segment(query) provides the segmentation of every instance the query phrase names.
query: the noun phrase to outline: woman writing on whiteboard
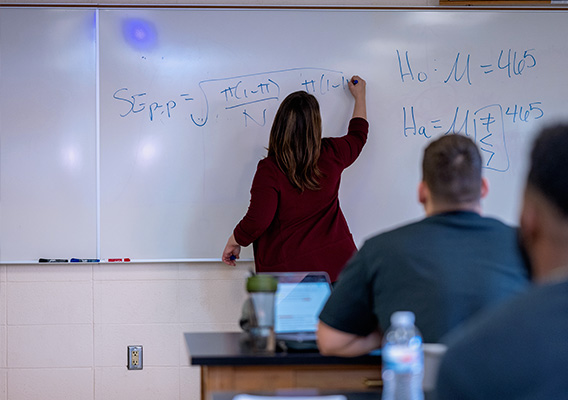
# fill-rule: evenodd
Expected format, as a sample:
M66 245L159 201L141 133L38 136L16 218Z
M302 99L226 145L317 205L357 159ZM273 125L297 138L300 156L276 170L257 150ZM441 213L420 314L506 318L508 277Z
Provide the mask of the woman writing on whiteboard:
M346 135L338 138L322 138L322 125L319 105L315 97L303 91L295 92L287 96L280 105L271 128L267 157L260 161L252 183L250 204L247 213L235 228L224 249L222 259L226 264L234 266L242 247L253 243L256 272L323 271L327 271L333 283L342 268L357 249L339 204L338 194L342 172L357 159L367 139L368 125L366 118L366 82L358 76L353 76L348 85L355 102L353 113Z

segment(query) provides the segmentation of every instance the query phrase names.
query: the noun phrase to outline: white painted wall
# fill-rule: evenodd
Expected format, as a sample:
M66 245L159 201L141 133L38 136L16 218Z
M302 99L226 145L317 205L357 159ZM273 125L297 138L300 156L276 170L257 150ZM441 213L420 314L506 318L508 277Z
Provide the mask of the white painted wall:
M0 265L0 400L38 399L43 400L120 400L130 398L140 400L198 400L200 395L199 368L190 366L183 336L183 332L237 331L241 304L245 298L244 281L252 263L244 263L233 269L220 263L184 264L19 265ZM197 1L190 4L338 5L353 5L346 0L308 1L273 0L223 1ZM358 0L353 4L385 6L438 6L438 0ZM139 372L126 370L126 347L139 344L144 346L144 369ZM125 4L148 3L129 0L103 2ZM63 1L57 3L81 3L97 6L100 2ZM27 1L0 0L0 3L31 4ZM183 2L172 0L159 3L179 4ZM37 1L33 4L53 3L53 1Z

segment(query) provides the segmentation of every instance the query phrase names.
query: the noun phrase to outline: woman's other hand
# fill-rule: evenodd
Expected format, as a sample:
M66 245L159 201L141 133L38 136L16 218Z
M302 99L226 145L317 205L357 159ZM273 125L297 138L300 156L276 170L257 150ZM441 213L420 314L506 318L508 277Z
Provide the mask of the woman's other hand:
M233 234L231 235L226 244L222 257L222 261L227 265L236 266L235 260L239 258L241 247L236 241Z

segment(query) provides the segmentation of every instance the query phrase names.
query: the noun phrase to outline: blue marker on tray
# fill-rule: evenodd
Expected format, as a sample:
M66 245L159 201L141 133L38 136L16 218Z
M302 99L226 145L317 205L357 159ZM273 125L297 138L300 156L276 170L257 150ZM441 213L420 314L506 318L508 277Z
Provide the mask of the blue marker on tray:
M81 262L100 262L100 260L98 259L86 259L72 258L71 257L70 262L74 263Z

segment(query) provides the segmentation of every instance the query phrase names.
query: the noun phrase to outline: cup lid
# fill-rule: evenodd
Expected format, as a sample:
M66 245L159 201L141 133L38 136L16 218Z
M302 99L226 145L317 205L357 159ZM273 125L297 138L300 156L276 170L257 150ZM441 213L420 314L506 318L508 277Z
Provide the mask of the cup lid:
M264 274L254 275L247 279L246 288L248 292L276 292L278 283L277 279L273 276Z
M391 325L396 326L410 326L414 324L415 320L415 315L413 312L409 311L396 311L398 312L394 312L391 316Z

